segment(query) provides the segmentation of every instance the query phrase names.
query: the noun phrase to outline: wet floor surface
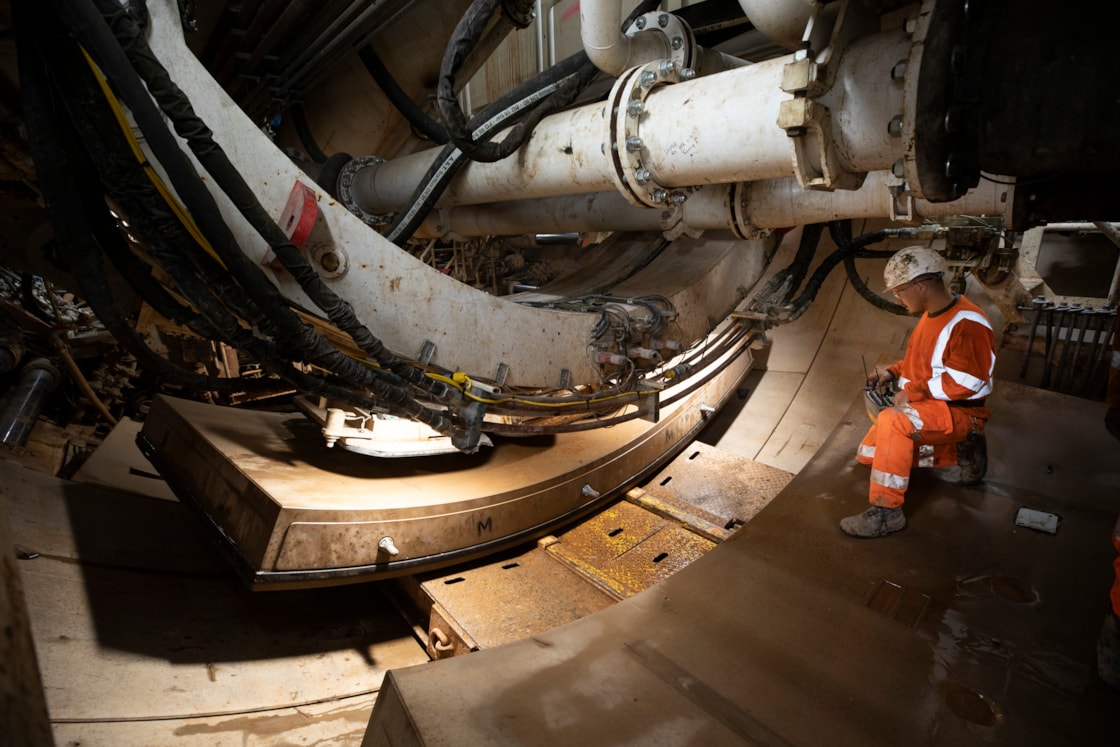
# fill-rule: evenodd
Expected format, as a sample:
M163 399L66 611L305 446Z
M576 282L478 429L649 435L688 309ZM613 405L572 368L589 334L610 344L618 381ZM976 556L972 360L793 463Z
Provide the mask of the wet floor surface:
M1095 641L1106 609L1113 551L1109 542L1120 484L1120 449L1100 426L1104 406L1000 382L988 431L991 465L984 485L958 486L953 470L915 472L906 507L908 529L878 540L853 540L839 532L837 521L866 507L867 470L854 463L853 451L868 422L858 401L814 459L771 504L729 541L667 581L598 614L518 644L390 674L386 685L396 691L374 715L374 725L391 723L390 703L402 701L425 744L616 744L620 743L841 745L918 744L1104 744L1113 741L1120 696L1095 678ZM1016 526L1015 515L1023 505L1061 517L1056 535Z

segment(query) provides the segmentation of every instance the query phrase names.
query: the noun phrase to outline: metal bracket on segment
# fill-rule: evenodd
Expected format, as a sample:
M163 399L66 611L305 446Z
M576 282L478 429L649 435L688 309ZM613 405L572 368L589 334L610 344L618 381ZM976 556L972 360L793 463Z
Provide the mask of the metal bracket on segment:
M865 175L848 172L840 162L832 135L831 114L828 108L809 98L799 97L781 102L779 112L778 125L785 129L791 140L793 165L799 185L805 189L857 189L862 185Z
M845 48L855 39L878 30L878 16L857 0L846 0L839 4L817 6L807 26L800 51L795 54L795 59L784 67L781 88L795 97L780 103L778 125L790 136L794 173L802 189L859 189L866 174L849 172L841 163L833 136L830 110L816 99L832 88L840 58ZM822 43L826 43L819 55L812 52Z
M907 223L916 223L921 221L915 215L913 195L906 182L888 187L890 198L890 217L892 222Z

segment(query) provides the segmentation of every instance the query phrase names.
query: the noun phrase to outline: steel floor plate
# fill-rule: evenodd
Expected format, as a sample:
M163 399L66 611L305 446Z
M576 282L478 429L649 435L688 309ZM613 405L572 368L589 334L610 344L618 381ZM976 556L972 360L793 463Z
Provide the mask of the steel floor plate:
M1095 642L1106 609L1113 554L1110 539L1120 481L1120 447L1104 432L1102 405L1001 382L992 401L989 476L982 486L961 487L950 470L916 472L907 504L908 529L880 540L853 540L840 533L836 521L866 506L867 471L852 458L867 421L858 400L815 458L774 501L729 541L657 586L596 614L523 642L432 664L390 672L363 744L565 744L1006 745L1104 744L1113 742L1120 697L1095 677ZM1014 513L1023 504L1063 516L1057 536L1015 527Z
M645 486L645 490L657 498L694 506L718 517L728 530L745 524L767 505L792 480L792 473L695 441L679 455Z

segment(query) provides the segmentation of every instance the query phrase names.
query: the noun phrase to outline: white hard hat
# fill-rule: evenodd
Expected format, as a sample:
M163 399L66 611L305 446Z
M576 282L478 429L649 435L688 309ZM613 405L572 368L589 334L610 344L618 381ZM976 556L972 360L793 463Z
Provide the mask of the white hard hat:
M889 260L884 270L884 279L887 290L892 290L921 276L934 273L941 274L947 272L947 265L939 253L931 249L920 246L911 246L898 251Z

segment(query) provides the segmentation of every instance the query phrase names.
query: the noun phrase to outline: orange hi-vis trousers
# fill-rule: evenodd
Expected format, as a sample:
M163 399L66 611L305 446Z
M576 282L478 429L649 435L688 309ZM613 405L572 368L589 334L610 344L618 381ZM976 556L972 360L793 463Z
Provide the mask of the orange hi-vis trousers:
M976 417L978 409L987 417L987 409L950 407L941 400L923 400L881 410L858 448L857 461L871 467L869 501L873 505L889 508L902 507L913 467L949 467L957 464L956 444L964 440L972 432L981 432L985 419Z

